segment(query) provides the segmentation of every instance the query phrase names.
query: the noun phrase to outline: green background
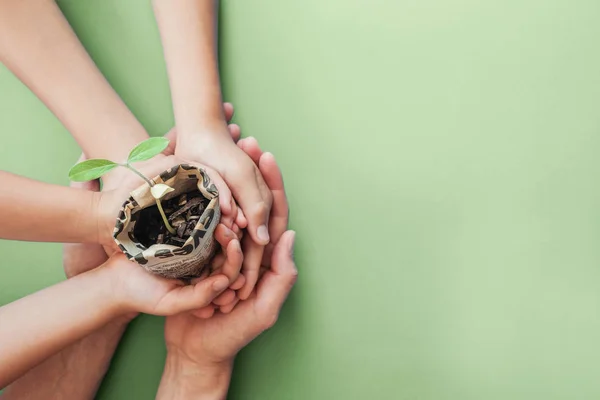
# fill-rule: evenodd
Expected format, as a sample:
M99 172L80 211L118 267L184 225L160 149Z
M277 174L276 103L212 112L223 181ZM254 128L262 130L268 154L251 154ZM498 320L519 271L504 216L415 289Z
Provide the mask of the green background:
M297 260L301 277L276 326L239 355L230 395L232 399L592 399L600 398L600 245L600 166L597 156L600 149L600 3L596 0L327 0L223 0L221 14L221 57L225 98L237 106L236 123L277 156L285 176L292 211L291 227L298 231ZM158 34L148 0L61 0L60 5L99 67L152 135L163 134L173 123L167 80ZM67 132L33 95L5 69L0 69L0 168L55 183L66 184L66 172L78 157L78 148ZM161 318L142 317L131 325L98 398L103 399L152 399L156 391L165 354ZM62 279L60 245L1 242L0 303L6 303Z

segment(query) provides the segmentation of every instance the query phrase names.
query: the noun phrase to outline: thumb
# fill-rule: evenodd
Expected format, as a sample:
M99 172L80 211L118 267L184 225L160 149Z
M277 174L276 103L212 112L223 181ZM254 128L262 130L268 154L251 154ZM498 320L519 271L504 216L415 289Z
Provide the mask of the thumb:
M266 272L261 279L258 285L257 292L257 301L262 309L268 314L267 317L274 322L278 315L281 308L297 279L298 272L293 259L293 250L295 238L295 232L290 230L282 235L273 252L271 269Z
M162 153L166 155L174 155L176 146L177 144L176 140L177 138L177 132L175 127L163 136L170 141L167 147Z
M195 284L183 286L179 286L173 289L163 297L156 307L154 314L166 316L176 314L187 311L201 308L207 306L229 286L229 279L224 275L220 274L205 279Z

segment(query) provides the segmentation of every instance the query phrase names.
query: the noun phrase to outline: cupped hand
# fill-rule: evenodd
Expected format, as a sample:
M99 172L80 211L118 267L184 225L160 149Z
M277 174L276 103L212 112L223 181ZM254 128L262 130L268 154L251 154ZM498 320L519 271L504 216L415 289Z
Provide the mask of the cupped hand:
M247 230L253 242L244 248L245 255L244 270L249 269L248 265L260 263L264 248L271 240L269 232L269 219L273 200L271 191L265 181L261 172L253 160L231 140L231 135L225 124L218 124L205 132L198 132L194 135L188 135L185 143L178 142L175 148L175 155L185 160L197 161L211 167L221 175L228 186L242 211L240 220L247 224ZM246 282L239 294L242 299L247 299L257 281L251 277L246 276Z
M117 216L123 204L131 192L145 183L142 179L124 168L117 168L103 178L103 191L99 194L97 203L98 213L98 235L100 243L105 247L106 252L110 255L118 251L112 236ZM219 200L222 214L221 221L236 232L240 232L240 226L245 228L246 224L242 214L238 212L237 206L233 200L231 192L218 172L211 168L197 162L187 161L173 155L175 143L175 130L173 129L166 136L171 142L168 148L161 154L145 162L136 163L135 167L145 176L151 179L168 169L179 164L190 164L205 170L211 178L219 191ZM239 138L239 127L232 123L228 128L232 138ZM225 102L224 107L226 118L230 120L233 114L233 106Z
M197 366L209 366L232 362L238 351L265 330L273 326L277 320L280 310L297 278L297 272L293 259L293 245L296 234L292 231L286 231L273 250L271 268L265 272L249 299L240 303L228 314L218 313L207 319L197 317L192 313L184 313L167 317L165 325L165 339L169 357L174 357Z
M99 272L106 276L110 286L112 295L111 299L122 314L134 312L141 312L149 314L164 316L177 314L186 311L197 309L208 305L229 286L229 278L223 274L219 274L207 277L199 282L189 285L175 279L168 279L157 276L146 271L134 262L127 259L125 255L117 253L109 258L104 264L99 267Z

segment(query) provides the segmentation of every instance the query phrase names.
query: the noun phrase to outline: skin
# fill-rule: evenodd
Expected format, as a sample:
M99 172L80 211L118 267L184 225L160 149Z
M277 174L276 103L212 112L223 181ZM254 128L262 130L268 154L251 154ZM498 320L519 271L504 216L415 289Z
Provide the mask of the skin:
M85 337L66 347L26 373L6 388L2 395L2 399L31 399L46 398L49 393L53 393L54 398L76 399L81 398L93 398L108 368L115 350L128 324L138 313L129 313L114 320ZM89 271L106 262L108 258L104 249L98 244L65 244L63 254L65 275L69 279ZM216 236L217 240L226 247L222 254L230 254L228 258L223 255L223 264L220 268L227 274L231 268L239 270L241 264L239 243L231 238L236 238L235 234L222 225L218 225ZM80 183L72 183L70 187L95 192L99 192L99 181ZM228 289L212 301L218 303L220 299L232 298L233 290ZM232 287L239 288L244 281L241 275ZM84 161L83 155L79 161Z
M28 86L61 121L77 141L88 158L107 158L118 162L125 160L130 149L148 137L146 131L108 83L84 49L56 4L54 0L0 0L0 60L24 83ZM0 171L0 179L9 184L0 189L0 217L3 223L0 229L0 238L35 241L100 243L110 248L112 244L111 232L117 210L129 191L144 183L139 178L127 179L125 185L120 184L131 172L116 170L105 177L106 191L102 194L74 190L46 184ZM230 191L215 170L209 172L222 192L221 199L222 210L232 227L237 215L228 216L228 212L233 209ZM180 157L139 164L141 168L150 178L161 172L160 167L185 161ZM224 107L219 103L220 113L227 122L228 106ZM239 127L234 125L229 128L239 137ZM31 210L36 210L35 218L31 217ZM41 199L36 193L45 193ZM13 204L21 204L17 210ZM225 121L225 132L229 131Z
M170 315L208 305L229 286L229 279L223 275L215 275L193 285L184 285L179 281L163 279L148 273L121 255L116 255L97 268L18 300L0 308L0 318L2 325L0 332L0 388L5 386L50 356L118 318L139 312L157 315Z
M184 313L167 319L165 327L165 339L168 351L165 367L156 399L225 399L226 397L236 354L245 346L264 331L272 327L277 320L281 308L297 278L297 271L292 258L294 237L294 231L286 231L273 252L272 267L261 278L257 287L248 300L242 302L229 314L217 314L208 319L199 318L192 313Z
M89 399L94 398L102 379L107 371L114 352L128 324L138 313L133 313L113 320L96 331L66 347L26 373L7 387L2 394L2 400L8 400L17 399L22 400L47 398L49 393L53 393L53 399ZM63 254L63 262L65 274L68 279L93 269L106 262L108 258L103 248L96 244L65 244ZM72 183L71 187L96 192L100 190L98 181L82 183Z
M214 0L154 0L154 9L162 40L172 95L178 139L174 154L184 160L199 161L212 168L221 175L238 203L247 222L249 235L253 239L244 246L245 259L242 272L246 280L245 285L238 292L241 299L248 299L258 279L258 270L265 246L270 242L269 218L273 200L272 195L257 166L231 139L227 131L225 119L220 105L222 96L219 79L217 53L217 30L218 2Z
M53 0L0 0L0 61L5 65L45 103L71 133L89 158L108 158L119 162L125 160L130 149L148 137L144 128L126 106L109 84L90 58L56 4Z
M227 312L215 312L215 308L211 306L192 312L178 314L167 318L165 326L165 337L168 353L157 399L225 399L229 385L235 357L238 351L263 332L274 325L284 302L297 279L297 270L293 261L293 245L296 233L287 230L287 211L285 218L277 218L284 230L272 252L268 269L266 266L257 286L249 298ZM280 170L270 153L260 154L258 147L250 143L254 155L258 156L257 162L271 190L279 192L275 199L274 209L283 210L288 208L283 189Z

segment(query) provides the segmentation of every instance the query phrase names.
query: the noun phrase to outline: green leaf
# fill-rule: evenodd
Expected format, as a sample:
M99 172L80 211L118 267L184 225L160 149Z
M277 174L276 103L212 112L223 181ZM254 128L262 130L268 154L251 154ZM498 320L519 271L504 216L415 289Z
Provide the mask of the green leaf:
M101 159L90 159L77 164L70 169L69 174L69 180L76 182L83 182L96 179L118 166L118 164L109 160Z
M157 155L167 148L169 144L169 140L165 138L159 137L150 138L142 142L135 147L130 153L127 162L131 163L148 160Z

